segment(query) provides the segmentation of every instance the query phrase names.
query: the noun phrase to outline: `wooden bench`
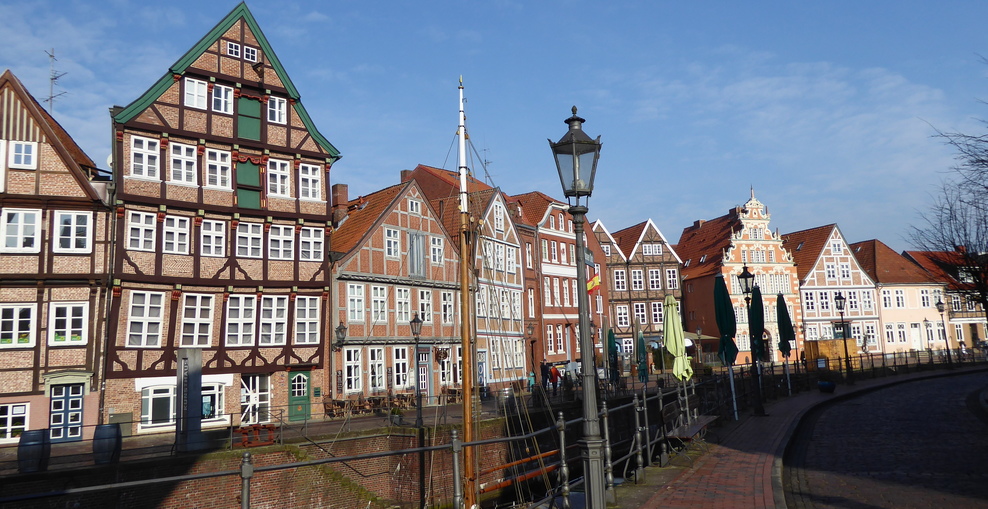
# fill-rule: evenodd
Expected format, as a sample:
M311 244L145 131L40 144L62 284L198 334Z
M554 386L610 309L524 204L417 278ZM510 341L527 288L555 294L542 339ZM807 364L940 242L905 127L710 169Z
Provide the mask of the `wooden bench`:
M679 443L679 448L672 444L671 451L673 454L687 458L692 466L693 462L692 458L688 454L690 450L695 447L704 451L707 451L707 443L705 439L709 425L716 421L717 416L705 415L700 415L691 422L681 424L666 433L667 440L673 440Z

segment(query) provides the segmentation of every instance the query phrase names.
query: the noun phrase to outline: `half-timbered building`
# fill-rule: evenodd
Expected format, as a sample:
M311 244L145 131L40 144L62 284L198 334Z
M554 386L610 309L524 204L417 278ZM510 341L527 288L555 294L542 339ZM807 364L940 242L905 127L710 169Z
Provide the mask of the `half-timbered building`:
M0 77L0 267L0 400L0 443L14 442L24 430L49 428L52 442L91 439L94 425L98 423L103 365L104 317L110 247L110 216L106 198L108 175L101 175L88 157L51 115L47 113L8 69Z
M199 349L202 361L202 426L307 419L311 403L329 382L325 356L330 285L327 237L330 230L329 171L340 152L319 132L301 102L300 95L246 5L241 3L165 72L161 79L129 105L112 109L116 236L109 320L114 330L108 347L106 415L110 422L133 423L132 431L161 431L176 424L176 360L180 349Z

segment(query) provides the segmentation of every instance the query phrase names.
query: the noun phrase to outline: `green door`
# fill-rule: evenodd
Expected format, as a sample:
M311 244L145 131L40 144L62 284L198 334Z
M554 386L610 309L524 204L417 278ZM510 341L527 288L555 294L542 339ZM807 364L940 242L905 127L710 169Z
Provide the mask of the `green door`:
M296 372L291 375L290 381L289 410L289 421L299 421L308 420L310 413L310 386L309 382L310 372Z

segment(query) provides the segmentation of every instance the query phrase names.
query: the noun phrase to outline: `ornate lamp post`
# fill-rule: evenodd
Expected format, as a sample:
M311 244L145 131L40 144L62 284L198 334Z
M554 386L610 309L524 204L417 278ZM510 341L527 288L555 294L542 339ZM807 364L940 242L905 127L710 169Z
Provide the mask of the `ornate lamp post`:
M841 338L844 344L845 358L845 364L846 380L847 384L852 385L854 384L853 375L853 371L851 366L851 362L847 345L847 332L844 320L844 311L846 303L846 297L842 295L842 292L838 292L834 298L835 304L840 315L840 320L839 325L841 332Z
M347 332L347 328L341 320L339 324L335 329L336 340L333 345L335 350L339 351L343 348L345 341Z
M600 434L595 378L596 370L593 364L594 344L590 335L589 298L587 287L584 238L584 222L588 207L579 200L585 196L587 201L592 193L597 163L601 147L600 138L592 139L581 129L585 120L576 115L577 109L574 105L571 117L565 120L569 127L568 132L556 143L548 140L553 153L564 194L568 198L575 198L568 211L573 218L575 241L580 344L582 352L581 371L583 394L583 438L580 442L583 457L586 497L586 507L601 508L606 507L603 455L603 441Z
M696 333L697 339L696 346L697 358L699 363L699 367L702 369L704 365L702 354L702 327L697 327Z
M751 363L752 377L754 381L754 392L755 396L754 415L759 416L765 416L766 414L763 406L761 392L760 371L758 363L756 359L752 345L754 341L754 337L755 331L751 330L751 295L754 285L755 275L751 273L745 263L741 275L740 273L738 278L744 297L748 314L749 332L749 350L751 353ZM761 335L761 330L757 332Z
M948 365L948 369L953 369L952 360L951 350L949 342L949 335L945 325L945 320L944 315L946 307L942 300L938 298L936 305L936 307L941 316L941 325L944 332L944 339L946 344Z
M412 334L415 340L415 383L416 405L416 416L415 427L419 428L423 427L422 414L421 376L419 353L419 345L421 330L423 322L417 312L413 319L409 322Z

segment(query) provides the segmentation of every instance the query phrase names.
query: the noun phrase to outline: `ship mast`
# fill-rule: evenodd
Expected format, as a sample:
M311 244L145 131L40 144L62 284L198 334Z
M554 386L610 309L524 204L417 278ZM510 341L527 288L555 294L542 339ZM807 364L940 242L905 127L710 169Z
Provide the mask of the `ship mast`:
M469 233L469 204L467 188L466 141L464 89L461 76L459 85L458 166L460 186L460 198L459 202L460 216L459 244L460 250L460 285L462 361L463 413L463 441L468 443L474 441L474 413L473 409L474 387L476 379L470 324L471 310L470 306L469 275L473 258L469 249L470 244ZM477 486L475 452L474 447L464 447L464 500L466 508L471 509L477 506Z

